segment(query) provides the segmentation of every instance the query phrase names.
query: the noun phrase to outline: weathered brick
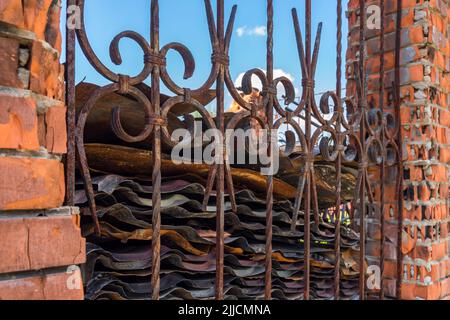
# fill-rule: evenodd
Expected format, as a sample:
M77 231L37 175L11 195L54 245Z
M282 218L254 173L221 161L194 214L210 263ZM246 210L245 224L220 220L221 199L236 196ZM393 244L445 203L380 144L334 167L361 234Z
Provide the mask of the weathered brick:
M16 0L8 1L2 0L0 3L0 21L32 32L35 33L37 38L47 42L61 54L61 45L62 39L60 30L61 0L26 0L20 1Z
M22 0L23 4L25 27L28 30L32 31L36 34L39 39L45 39L45 31L47 26L48 20L48 14L51 4L54 0Z
M24 19L23 12L22 1L0 1L0 21L2 21L9 24L21 27L24 25Z
M83 291L81 273L78 269L72 272L65 272L55 273L43 272L43 274L0 281L0 300L83 300L84 296Z
M0 191L0 210L45 209L60 207L63 203L65 190L64 175L64 169L62 164L57 160L52 160L32 158L22 158L0 157Z
M64 83L63 68L59 62L59 55L55 52L43 47L42 43L38 41L34 41L32 47L31 53L30 74L30 90L48 97L54 99L62 101L64 100Z
M48 109L47 113L45 114L46 132L46 143L45 145L48 151L53 153L62 154L66 153L67 149L67 139L66 116L66 107L53 107Z
M37 127L36 105L34 100L30 98L16 97L4 95L0 95L0 148L5 149L39 150L39 145Z
M57 216L26 218L6 218L0 220L0 234L2 234L2 245L0 249L0 273L4 273L44 269L69 265L74 264L81 264L85 262L85 241L81 236L81 232L79 228L71 215Z
M410 283L404 283L402 287L402 299L444 299L449 295L445 286L449 259L448 242L444 240L448 235L448 211L449 157L450 125L448 107L450 101L449 92L450 45L448 39L450 30L448 0L402 0L402 11L400 51L400 93L401 105L400 112L401 138L403 142L404 162L404 208L401 214L406 224L403 231L402 244L402 252L406 261L418 260L429 263L431 267L417 266L404 263L406 270L405 276ZM372 107L377 107L379 102L380 68L380 43L384 41L384 82L389 93L395 80L395 65L397 1L385 1L385 37L382 41L380 30L366 31L367 58L365 67L367 79L368 97ZM353 68L350 64L358 60L359 44L359 0L350 0L348 4L349 14L349 47L347 51L347 97L356 96L355 76ZM385 186L385 202L398 202L399 195L394 188ZM391 92L385 100L385 109L394 110L395 101ZM368 240L367 245L368 254L373 255L380 250ZM398 216L396 205L392 216L386 211L385 218L395 223ZM379 238L379 231L371 227L367 227L368 237ZM392 288L385 288L386 294L392 297L396 294ZM380 191L374 188L376 199L381 197ZM392 269L387 273L394 278L398 277ZM366 5L380 3L376 0L369 0ZM390 248L385 248L385 255L390 253Z
M450 299L450 277L449 277L442 281L441 286L441 298L444 298L449 297Z
M60 30L61 0L52 3L52 4L49 10L48 17L48 21L45 32L45 40L54 48L60 53L61 53L62 38Z
M0 189L0 233L2 238L0 252L0 300L13 299L83 300L82 278L79 269L71 273L64 272L67 266L85 263L85 241L81 236L79 215L71 215L58 212L54 214L46 210L43 217L38 216L35 210L48 209L62 206L65 193L64 168L58 156L48 154L66 154L66 109L64 105L64 67L60 64L61 42L60 22L61 0L0 0L0 30L8 29L8 38L0 38L0 86L6 87L7 94L0 94L0 151ZM39 96L41 95L60 102L55 104ZM29 40L30 31L35 34L37 41ZM14 89L28 89L34 94L22 90L16 95ZM23 34L28 40L22 39Z
M427 300L436 300L440 299L441 295L441 284L440 282L436 282L431 285L427 286L419 285L415 286L415 288L414 292L416 297Z
M22 86L18 76L19 56L19 41L14 39L4 38L0 37L0 64L1 68L0 77L0 85L5 86L17 88L21 88Z

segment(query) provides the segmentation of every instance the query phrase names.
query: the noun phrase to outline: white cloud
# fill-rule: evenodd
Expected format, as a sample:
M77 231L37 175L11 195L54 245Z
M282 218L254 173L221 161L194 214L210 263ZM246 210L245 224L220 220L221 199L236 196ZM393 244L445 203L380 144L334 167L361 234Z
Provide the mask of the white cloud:
M252 28L248 28L247 26L240 26L242 27L237 28L236 32L239 37L246 36L266 36L267 34L267 28L264 26L256 26Z
M246 30L246 27L241 27L237 28L237 34L240 38L241 37L245 34Z
M265 36L267 35L267 30L265 26L257 26L249 31L249 33L250 35Z

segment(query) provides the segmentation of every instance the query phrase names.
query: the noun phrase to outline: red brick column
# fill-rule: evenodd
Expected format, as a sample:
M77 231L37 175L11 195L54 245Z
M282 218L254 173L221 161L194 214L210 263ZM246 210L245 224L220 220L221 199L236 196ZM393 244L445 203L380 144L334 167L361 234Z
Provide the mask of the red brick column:
M450 10L448 0L402 0L402 36L400 57L401 89L401 122L403 142L403 199L402 282L402 299L450 299L450 290L449 228L450 224L449 204L450 126L449 91L450 87L449 76L450 69L449 20ZM387 296L394 297L397 278L397 237L398 198L395 191L395 185L387 185L386 190L386 208L384 213L386 221L385 255L386 259L385 272L385 292ZM386 0L386 35L384 41L385 51L384 56L386 73L384 81L386 88L385 111L395 115L393 90L391 85L394 80L395 62L395 36L397 0ZM367 69L369 99L375 107L379 105L380 30L367 30ZM350 0L348 5L349 31L349 49L347 55L347 89L350 96L355 94L354 74L350 64L357 59L359 40L359 0ZM369 264L377 264L380 256L380 238L378 217L368 221L370 225L367 243ZM367 1L367 5L379 5L379 0ZM394 176L399 174L394 170L390 170L387 175Z
M64 167L61 160L66 151L66 109L64 103L64 81L63 68L59 62L61 50L60 15L60 1L46 0L1 0L0 5L0 238L0 299L83 299L81 272L74 266L85 262L85 242L81 235L79 225L79 211L75 208L62 207L65 195Z

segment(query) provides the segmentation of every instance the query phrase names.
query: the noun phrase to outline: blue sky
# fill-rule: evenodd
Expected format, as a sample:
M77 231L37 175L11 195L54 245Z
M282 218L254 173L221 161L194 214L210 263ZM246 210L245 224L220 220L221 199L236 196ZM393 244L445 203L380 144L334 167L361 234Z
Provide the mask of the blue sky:
M150 11L150 0L86 0L86 14L85 19L87 31L92 47L103 62L115 72L134 75L142 69L142 53L137 45L130 40L122 40L121 47L123 62L122 66L114 66L109 57L109 45L114 36L125 30L134 30L149 38ZM210 71L211 48L207 26L203 0L160 0L160 30L161 45L171 42L180 42L186 45L193 53L196 63L196 70L193 77L185 82L182 78L183 66L181 58L175 53L168 53L168 69L174 79L184 87L195 87L204 82ZM241 73L253 68L265 69L266 49L265 27L266 23L266 0L225 0L226 12L226 21L234 4L238 5L235 27L230 50L230 69L233 79L237 79ZM300 65L297 53L291 14L291 8L296 7L298 11L303 34L304 34L304 0L274 0L275 20L274 64L279 74L286 73L293 81L297 89L301 87L301 76ZM313 28L314 36L318 22L323 22L322 40L316 78L316 92L335 90L336 32L336 0L313 0ZM76 76L77 82L83 80L103 85L109 83L94 71L77 47ZM343 17L344 24L343 37L343 56L345 58L347 26L347 20ZM216 1L212 0L214 8Z

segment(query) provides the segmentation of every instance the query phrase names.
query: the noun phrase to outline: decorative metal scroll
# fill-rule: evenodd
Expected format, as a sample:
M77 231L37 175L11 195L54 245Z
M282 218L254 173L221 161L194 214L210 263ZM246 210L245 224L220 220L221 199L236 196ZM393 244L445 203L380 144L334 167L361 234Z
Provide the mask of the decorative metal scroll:
M182 57L185 66L184 79L192 77L195 70L195 61L189 49L181 43L171 43L161 46L159 39L159 0L151 0L151 22L150 43L144 36L132 31L125 31L117 35L110 44L110 56L113 63L120 65L123 59L118 45L122 39L127 38L136 42L143 51L143 64L140 72L134 76L115 73L100 61L91 46L84 24L85 0L68 0L68 6L78 5L81 13L81 28L76 30L67 29L67 94L69 133L69 152L67 160L68 176L68 204L73 206L73 194L75 159L76 153L97 234L100 234L100 226L97 218L93 187L85 152L83 133L88 116L98 100L110 93L128 94L140 102L145 112L145 125L140 134L131 136L122 126L120 108L114 108L111 125L116 136L127 142L139 142L152 137L153 190L161 190L161 141L174 146L167 128L168 114L175 105L185 102L193 106L210 128L217 128L223 133L245 119L255 119L263 128L278 129L287 124L291 129L286 131L287 140L293 142L289 137L295 136L302 153L304 164L298 187L292 226L294 232L301 207L305 213L304 245L305 249L304 266L304 299L310 299L311 228L318 228L321 219L314 170L315 155L314 150L318 148L324 161L334 164L336 168L335 253L335 298L339 300L340 284L341 199L342 167L345 162L357 162L359 166L354 198L352 218L359 217L360 246L360 299L366 298L365 241L366 237L365 222L368 204L378 204L382 213L382 248L384 248L384 183L386 167L400 166L399 127L398 118L383 111L384 81L380 81L380 108L371 108L367 98L365 63L365 41L366 5L364 0L360 0L360 45L359 62L354 67L357 80L357 100L353 101L341 98L342 34L342 0L337 0L337 35L336 90L325 93L317 105L315 90L315 77L321 40L322 24L318 26L316 40L312 41L311 0L305 0L306 10L305 38L303 37L296 9L291 10L296 38L296 46L301 65L302 91L300 103L295 102L295 91L292 82L284 77L274 79L273 46L274 22L273 0L267 0L267 72L257 69L249 70L242 79L242 90L246 95L252 92L252 77L257 76L263 84L262 105L246 102L234 85L229 68L230 61L229 52L238 7L234 5L226 26L225 21L224 0L217 0L216 16L210 0L204 0L212 51L210 74L200 87L191 89L181 87L173 79L167 69L167 55L172 49ZM233 197L233 183L229 162L212 164L207 182L204 202L205 206L215 185L217 195L216 284L216 299L224 299L224 203L225 185L231 197L232 207L236 210L236 203ZM76 37L82 51L95 70L111 83L94 91L75 120L75 83L74 79L75 53ZM161 216L161 194L153 191L152 284L152 299L159 299L160 278ZM267 185L265 299L271 299L272 267L272 227L273 177L269 177ZM226 128L224 114L225 88L235 100L246 111L235 115ZM216 121L203 105L192 97L200 95L214 87L216 91ZM375 200L369 177L369 167L379 167L381 174L381 198ZM160 104L160 81L174 94L164 104ZM140 90L138 85L148 78L151 78L151 100ZM284 86L284 106L279 100L278 85ZM264 119L256 111L264 107L267 115ZM384 60L381 59L380 79L384 77ZM297 122L296 118L304 119L305 129ZM347 117L345 105L354 112ZM381 269L383 270L384 256L381 252ZM384 18L380 37L384 37ZM382 11L384 16L384 1L380 0ZM287 148L289 153L294 148Z

